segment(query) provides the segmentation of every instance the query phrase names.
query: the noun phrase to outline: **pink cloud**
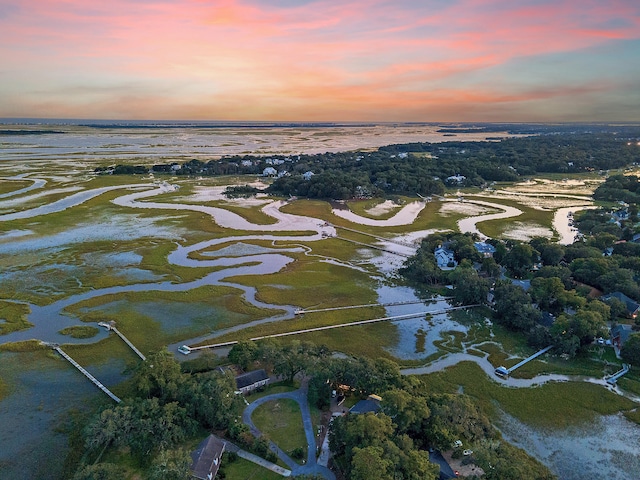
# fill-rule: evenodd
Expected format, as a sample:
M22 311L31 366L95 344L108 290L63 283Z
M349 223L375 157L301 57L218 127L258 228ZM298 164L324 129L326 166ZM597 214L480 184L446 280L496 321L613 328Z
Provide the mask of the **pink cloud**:
M344 3L324 0L280 9L259 1L240 0L112 1L107 3L94 0L16 0L16 9L0 19L0 54L8 71L0 79L0 91L26 99L35 91L50 92L52 105L68 97L70 108L112 108L117 104L135 104L138 111L185 111L218 113L219 104L239 115L251 104L260 115L282 115L283 104L300 112L307 106L310 115L329 115L329 109L369 112L379 109L414 112L416 102L424 105L518 103L547 99L530 92L562 92L556 84L514 88L508 78L482 77L485 71L528 57L574 52L617 41L640 38L640 9L633 0L608 2L559 0L548 4L477 0L464 0L435 8L426 1L351 0ZM130 96L101 94L74 100L62 93L84 85L99 91L104 85L130 91ZM488 86L488 82L499 82L494 89L511 92L500 97ZM148 95L140 95L139 84L147 87ZM163 110L153 105L157 101L169 106ZM25 106L37 104L35 96Z

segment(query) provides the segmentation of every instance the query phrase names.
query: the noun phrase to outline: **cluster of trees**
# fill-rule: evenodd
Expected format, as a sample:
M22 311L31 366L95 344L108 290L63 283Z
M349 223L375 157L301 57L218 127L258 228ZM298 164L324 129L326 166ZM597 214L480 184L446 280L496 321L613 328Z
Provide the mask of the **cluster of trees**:
M358 394L376 393L382 396L381 412L338 417L333 420L330 432L330 447L337 465L342 471L344 477L357 480L436 479L439 473L438 467L429 461L428 449L450 450L457 440L463 441L466 446L473 447L475 462L488 473L484 478L505 480L514 479L554 479L547 469L522 451L502 441L488 418L470 398L463 394L434 393L416 377L402 377L395 363L385 360L335 359L332 363L315 372L312 380L317 384L337 385L346 380L344 374L354 367L358 369L369 365L367 381L358 383L356 389Z
M95 415L84 430L85 459L88 463L80 468L73 480L104 477L99 476L103 470L108 471L119 468L108 463L98 463L107 449L119 450L126 448L137 461L151 472L151 478L166 479L180 479L189 478L189 466L191 462L188 452L178 448L201 429L226 429L238 419L244 404L235 393L235 381L233 376L211 371L195 374L183 373L174 356L165 350L148 357L146 361L140 364L132 379L134 394L117 405L107 407Z
M401 194L440 195L444 193L448 176L463 175L463 186L481 186L493 181L513 181L522 176L543 172L566 173L618 168L640 161L640 148L633 142L628 141L630 132L623 136L610 133L577 134L565 132L561 134L502 139L494 142L474 142L414 143L385 146L371 152L340 152L269 159L252 155L226 157L205 162L195 159L183 163L177 171L172 167L176 164L159 164L152 167L153 172L181 175L259 175L268 167L274 167L280 174L267 191L275 194L327 199L341 199ZM139 173L149 168L141 166L118 165L112 173ZM309 179L301 175L311 170L315 175ZM456 180L451 186L460 186Z
M449 233L429 236L422 243L416 254L406 262L401 272L413 282L426 287L447 284L453 285L453 303L464 305L488 303L490 297L486 294L493 292L492 305L495 321L513 330L525 333L531 346L538 347L554 344L558 352L574 355L599 337L607 335L607 324L627 315L626 305L615 298L605 303L590 297L591 286L607 293L619 291L636 300L640 299L640 288L636 280L640 272L640 257L631 257L631 252L640 255L640 245L626 243L613 245L616 237L609 234L599 234L568 246L559 245L540 237L527 242L489 240L496 250L492 258L482 258L472 244L477 238L469 234ZM455 270L443 271L437 266L433 251L440 244L452 250L459 265ZM503 272L514 278L523 278L531 281L527 290L503 276ZM612 256L603 256L603 248L609 245L614 246ZM549 329L543 326L545 316L555 320ZM640 363L640 356L634 363Z
M429 461L429 447L449 450L457 439L464 441L465 445L473 446L475 462L486 471L489 479L549 479L554 478L547 469L522 451L503 441L486 416L470 397L462 394L433 393L418 377L408 377L401 375L398 365L388 359L359 357L336 358L329 356L326 347L304 342L283 343L272 339L255 342L240 342L229 351L229 360L244 367L265 368L274 373L281 372L288 381L298 372L308 377L308 400L322 410L328 406L332 390L346 388L345 394L361 397L374 393L382 396L381 410L378 414L348 415L333 419L330 434L330 445L336 464L342 471L343 477L353 479L425 480L438 478L439 467ZM241 443L242 437L251 435L242 427L235 424L228 432ZM296 364L295 371L286 366Z

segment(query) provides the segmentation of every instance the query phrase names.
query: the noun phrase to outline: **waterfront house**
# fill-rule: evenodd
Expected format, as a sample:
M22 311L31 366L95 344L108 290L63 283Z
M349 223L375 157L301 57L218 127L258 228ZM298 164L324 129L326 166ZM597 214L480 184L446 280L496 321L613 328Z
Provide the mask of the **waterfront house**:
M640 305L632 299L627 296L621 292L617 291L606 295L601 296L599 300L605 301L605 302L612 299L616 299L624 303L626 307L627 311L627 315L631 318L636 318L640 309Z
M457 263L454 257L454 252L442 246L438 246L434 251L434 255L436 259L437 265L441 270L450 270L456 267Z

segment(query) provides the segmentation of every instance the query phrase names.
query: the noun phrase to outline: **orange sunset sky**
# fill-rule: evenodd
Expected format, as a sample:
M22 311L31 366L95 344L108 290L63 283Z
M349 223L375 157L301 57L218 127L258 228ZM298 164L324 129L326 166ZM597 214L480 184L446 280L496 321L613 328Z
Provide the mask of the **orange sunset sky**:
M338 121L640 121L640 0L399 0L391 1L369 0L0 0L0 117L231 120Z

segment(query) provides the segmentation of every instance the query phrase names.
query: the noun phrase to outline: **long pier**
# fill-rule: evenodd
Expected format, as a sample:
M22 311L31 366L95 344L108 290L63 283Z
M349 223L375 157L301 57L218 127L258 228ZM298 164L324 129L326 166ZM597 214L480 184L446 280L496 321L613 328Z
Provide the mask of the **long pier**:
M381 241L393 243L403 246L413 248L417 248L415 244L387 238L377 235L364 232L354 229L347 227L336 225L332 225L334 228L348 231L362 235L371 237Z
M403 320L428 315L435 315L452 311L480 306L478 304L465 306L455 307L451 307L434 311L420 312L409 314L391 316L353 322L305 329L268 335L251 338L248 340L255 341L271 338L275 338L301 334L347 327L351 326L364 325L386 321ZM231 346L238 344L239 340L225 342L193 347L188 347L190 351Z
M419 300L414 301L393 302L389 303L377 303L357 305L353 305L337 307L332 307L320 309L313 309L309 310L305 309L299 309L294 312L296 315L300 315L310 313L314 313L331 311L352 309L374 307L384 307L417 304L425 303L425 301Z
M75 367L93 383L117 403L121 403L121 399L114 394L85 369L81 366L67 354L61 349L59 345L53 345L49 344L49 346L55 350L64 358L68 361Z
M109 331L113 331L140 357L144 362L147 358L134 346L132 342L127 339L125 335L118 330L113 323L99 322L98 325L104 327Z
M506 367L502 366L498 367L495 371L496 375L505 377L510 375L514 371L529 362L542 355L547 352L553 348L552 344L551 346L546 347L523 360L511 367L507 369Z
M379 250L388 253L408 258L412 257L410 255L381 247L345 238L346 237L337 236L336 238L352 243L369 248Z

